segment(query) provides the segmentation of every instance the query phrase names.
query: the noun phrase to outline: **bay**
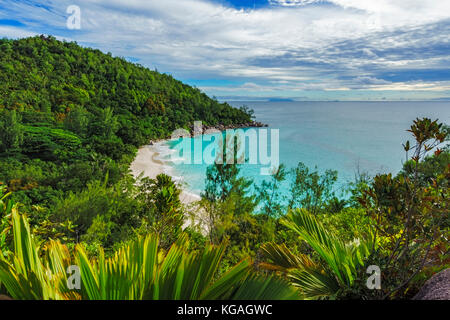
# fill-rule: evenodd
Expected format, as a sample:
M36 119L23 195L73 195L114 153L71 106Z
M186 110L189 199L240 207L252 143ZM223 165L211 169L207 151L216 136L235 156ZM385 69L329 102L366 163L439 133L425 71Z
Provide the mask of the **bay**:
M338 180L337 189L341 188L354 179L356 173L367 173L372 176L381 173L399 173L406 156L401 143L413 139L407 131L415 118L427 117L450 125L450 101L365 102L230 102L235 107L246 105L255 111L256 120L268 124L270 129L279 129L279 160L289 168L294 168L299 161L311 168L317 167L319 173L329 169L338 170ZM186 164L176 160L170 162L174 173L189 191L199 195L204 188L206 164ZM258 184L269 177L260 175L261 165L241 165L241 174L252 179ZM179 147L174 140L162 146L161 152L164 159L170 161L172 153ZM288 192L289 185L286 181L283 185L283 192ZM204 152L203 148L194 152Z

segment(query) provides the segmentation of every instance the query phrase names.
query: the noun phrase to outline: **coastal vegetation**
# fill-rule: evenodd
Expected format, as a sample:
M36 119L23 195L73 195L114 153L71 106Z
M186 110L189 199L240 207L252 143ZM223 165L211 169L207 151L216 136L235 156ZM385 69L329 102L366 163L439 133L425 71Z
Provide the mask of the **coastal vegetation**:
M208 97L200 91L165 75L91 49L41 36L18 40L0 39L0 293L16 299L94 300L105 299L405 299L413 297L423 283L435 273L449 267L449 195L450 165L449 128L438 121L425 118L415 120L409 130L413 140L404 144L407 160L398 174L360 175L346 187L349 197L341 198L334 193L338 172L329 169L322 174L300 163L293 169L280 165L269 179L258 185L251 179L240 174L240 164L217 163L208 167L202 199L193 206L187 206L180 201L181 189L169 176L162 174L153 179L132 176L129 169L138 147L153 139L166 138L176 128L190 129L194 121L201 120L208 126L237 126L253 122L252 111L245 107L237 109ZM381 289L367 288L368 266L377 266L381 271ZM81 277L79 288L66 270L77 267ZM280 184L287 181L290 186L288 195L281 191Z

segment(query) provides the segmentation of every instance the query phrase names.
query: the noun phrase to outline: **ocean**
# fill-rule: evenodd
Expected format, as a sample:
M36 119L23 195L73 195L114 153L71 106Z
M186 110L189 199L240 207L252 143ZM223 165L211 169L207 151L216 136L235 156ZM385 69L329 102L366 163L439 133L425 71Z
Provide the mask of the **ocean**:
M329 169L338 170L338 182L335 189L337 195L344 197L343 191L348 182L354 181L356 172L367 173L372 176L381 173L398 173L406 157L402 144L407 140L412 140L411 134L407 131L416 117L427 117L450 125L450 101L435 101L431 102L230 102L235 107L246 105L254 110L257 121L270 125L267 130L278 129L279 135L279 161L289 169L297 166L298 162L302 162L313 170L316 166L319 173ZM199 195L204 189L204 183L207 164L183 164L183 157L174 157L174 154L180 154L180 142L170 141L158 145L161 160L165 160L171 166L171 171L189 192ZM241 174L258 184L271 177L261 174L262 165L254 164L243 164L241 168ZM203 148L192 149L192 158L205 151L208 144L203 142ZM288 193L289 183L285 182L282 187L282 192Z

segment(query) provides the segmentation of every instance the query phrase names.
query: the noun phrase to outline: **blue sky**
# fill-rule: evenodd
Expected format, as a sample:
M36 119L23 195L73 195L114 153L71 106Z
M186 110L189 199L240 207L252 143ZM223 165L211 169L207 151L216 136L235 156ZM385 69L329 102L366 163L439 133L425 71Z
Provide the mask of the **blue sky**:
M63 39L99 49L172 75L179 79L196 86L212 96L234 99L280 97L304 100L421 100L450 98L450 1L434 0L191 0L42 0L0 0L0 37L18 38L40 34L50 34ZM68 15L66 11L71 4L81 8L81 30L69 30L66 25Z

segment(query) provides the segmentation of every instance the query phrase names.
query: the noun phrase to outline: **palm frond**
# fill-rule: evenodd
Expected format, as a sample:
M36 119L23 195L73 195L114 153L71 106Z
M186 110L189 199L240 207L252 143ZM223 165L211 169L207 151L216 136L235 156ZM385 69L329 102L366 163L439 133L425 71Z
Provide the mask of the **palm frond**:
M299 209L290 213L282 220L283 224L298 234L321 258L321 264L315 262L305 255L295 255L284 245L279 245L272 243L262 246L263 255L271 262L261 264L263 268L284 272L290 280L292 284L298 287L304 294L308 298L314 299L324 297L334 297L340 288L350 288L355 281L358 268L363 265L365 260L373 248L372 237L368 236L368 240L356 241L350 244L345 243L328 232L315 216L304 210Z
M253 274L248 276L240 285L227 299L234 300L271 300L275 299L284 300L297 300L301 298L300 293L290 286L288 282L270 275L267 277Z
M188 238L184 235L174 243L167 253L160 249L157 235L150 235L136 239L115 252L110 258L106 258L102 248L95 259L90 259L84 247L80 244L75 247L74 258L70 256L68 248L57 241L52 241L40 248L33 238L26 216L21 216L17 211L13 211L14 254L11 261L0 260L0 278L9 295L15 299L37 300L48 299L61 300L70 299L105 300L176 299L190 300L207 299L284 299L297 297L295 289L284 281L273 277L262 277L254 275L250 261L244 260L217 279L217 273L226 247L225 243L217 246L207 245L201 251L187 252ZM81 291L68 289L66 269L73 263L79 267L81 279Z
M9 263L7 260L0 261L0 278L2 283L10 295L14 299L63 299L62 295L66 291L60 289L64 288L63 284L66 279L66 274L63 266L68 253L59 243L50 243L48 249L54 259L49 260L44 264L39 256L40 249L33 238L26 216L23 216L18 213L17 208L12 209L12 217L14 241L14 255Z
M307 267L309 268L316 267L316 263L311 260L307 255L301 254L296 255L289 250L285 244L265 243L261 248L263 255L273 263L260 263L264 268L279 271L286 271L290 269L297 268L302 268Z
M322 271L315 269L294 269L290 271L288 276L291 281L293 285L300 288L303 295L309 299L317 299L327 297L333 297L340 288L339 284L334 277L327 274L322 270Z

